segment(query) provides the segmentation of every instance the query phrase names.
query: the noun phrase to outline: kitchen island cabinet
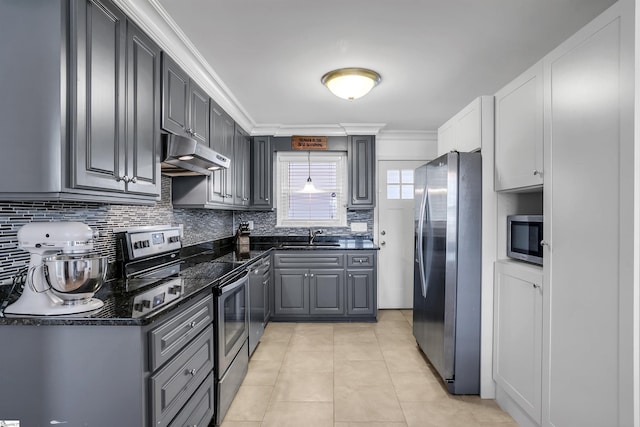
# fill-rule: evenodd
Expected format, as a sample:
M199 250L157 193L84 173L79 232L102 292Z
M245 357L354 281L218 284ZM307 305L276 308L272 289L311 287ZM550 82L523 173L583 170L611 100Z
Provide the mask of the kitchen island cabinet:
M22 61L9 61L3 68L3 101L0 105L0 123L7 141L21 141L12 146L12 154L0 159L0 168L5 179L0 179L0 197L7 199L49 200L53 199L103 201L126 203L152 203L160 198L160 153L159 128L160 52L158 47L144 34L109 0L67 2L63 1L29 2L28 10L6 1L0 5L0 26L13 36L1 42L6 52L14 50L15 40L21 40L21 47L33 61L27 69ZM30 126L16 126L28 117Z

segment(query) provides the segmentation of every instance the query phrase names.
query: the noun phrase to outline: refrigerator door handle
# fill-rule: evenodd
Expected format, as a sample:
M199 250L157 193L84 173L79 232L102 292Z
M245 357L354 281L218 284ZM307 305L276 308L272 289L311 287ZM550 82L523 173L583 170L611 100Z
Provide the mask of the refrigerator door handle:
M423 298L426 298L426 281L424 269L423 235L424 231L424 224L428 194L426 186L423 197L421 201L420 214L418 225L418 236L416 246L417 244L416 252L418 257L418 261L420 273L421 290Z

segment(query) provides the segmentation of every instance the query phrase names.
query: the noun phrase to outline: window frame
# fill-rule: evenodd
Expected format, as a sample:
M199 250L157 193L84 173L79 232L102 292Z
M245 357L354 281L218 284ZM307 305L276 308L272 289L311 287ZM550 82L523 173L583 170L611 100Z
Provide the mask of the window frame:
M337 192L337 216L334 220L318 219L308 219L300 220L288 218L288 207L284 206L285 202L284 192L281 162L302 162L307 163L309 158L309 153L306 151L282 151L276 153L276 189L277 193L276 204L276 227L280 228L335 227L347 227L347 221L348 175L348 165L347 152L337 151L311 151L311 163L325 161L336 161L337 165L337 184L339 187ZM313 172L310 177L313 179Z

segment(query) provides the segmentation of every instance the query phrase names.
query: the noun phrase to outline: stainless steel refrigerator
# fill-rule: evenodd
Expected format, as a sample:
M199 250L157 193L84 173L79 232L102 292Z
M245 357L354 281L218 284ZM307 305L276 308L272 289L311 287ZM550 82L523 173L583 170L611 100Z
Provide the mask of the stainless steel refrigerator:
M415 176L415 198L416 204L413 333L419 345L452 394L479 394L480 384L480 320L481 274L481 153L464 153L450 152L416 169Z

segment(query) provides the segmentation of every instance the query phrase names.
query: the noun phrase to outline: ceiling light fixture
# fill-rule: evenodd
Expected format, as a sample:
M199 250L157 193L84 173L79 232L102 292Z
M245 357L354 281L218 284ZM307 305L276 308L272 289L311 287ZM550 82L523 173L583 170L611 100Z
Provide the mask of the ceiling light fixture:
M361 68L344 68L331 71L322 76L321 81L333 94L341 98L349 100L357 99L365 95L374 87L380 83L381 77L378 73L372 70Z

